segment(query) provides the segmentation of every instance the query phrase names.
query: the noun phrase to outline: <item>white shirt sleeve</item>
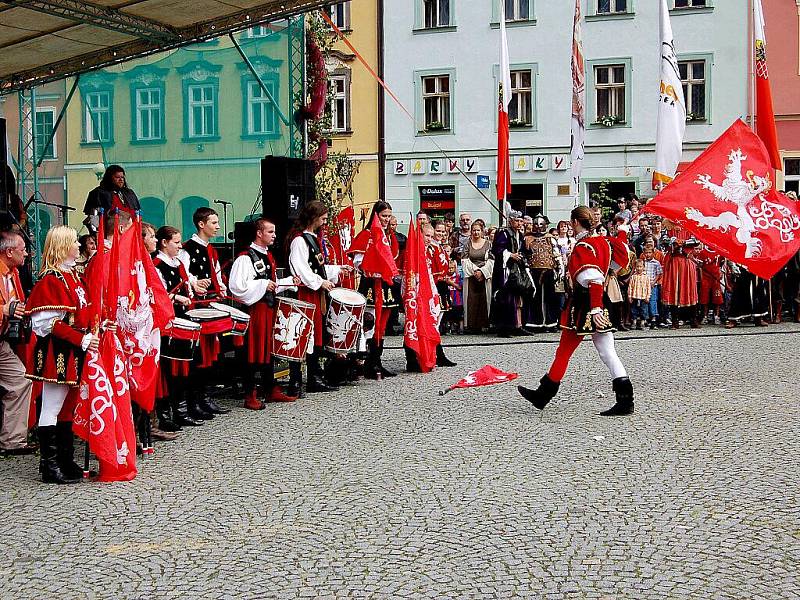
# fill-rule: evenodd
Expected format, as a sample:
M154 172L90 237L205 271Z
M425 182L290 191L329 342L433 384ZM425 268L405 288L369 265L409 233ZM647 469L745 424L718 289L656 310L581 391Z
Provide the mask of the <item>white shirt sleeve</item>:
M276 284L277 284L276 293L282 293L286 291L297 291L297 287L294 285L293 278L290 276L279 279L277 279Z
M337 265L325 265L326 274L329 281L335 284L338 283L341 272L341 266Z
M595 268L588 268L579 273L576 278L577 283L583 287L588 288L591 283L598 283L601 285L605 285L605 278L601 271Z
M230 291L235 299L249 306L251 306L262 299L267 290L267 279L256 279L256 273L252 261L249 256L238 256L232 266L229 279Z
M292 241L290 246L289 263L290 269L293 274L300 278L302 284L314 291L319 290L325 280L321 277L312 271L309 262L309 251L308 246L302 236L298 236Z
M38 337L44 337L48 335L52 332L54 321L63 319L67 311L48 310L34 312L31 317L32 332Z
M181 248L177 257L178 259L183 265L187 273L190 285L192 286L197 282L197 277L193 275L190 271L189 267L190 263L190 259L189 255L187 251Z

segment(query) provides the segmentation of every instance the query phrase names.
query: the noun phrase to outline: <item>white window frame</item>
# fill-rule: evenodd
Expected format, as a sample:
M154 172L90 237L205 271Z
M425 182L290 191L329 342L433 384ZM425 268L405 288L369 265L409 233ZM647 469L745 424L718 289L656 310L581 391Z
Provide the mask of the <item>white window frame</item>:
M136 141L153 141L163 139L165 133L161 130L162 126L163 97L161 88L147 88L143 87L135 89L135 93ZM150 136L143 136L143 126L145 114L150 125ZM148 93L149 99L148 103L141 102L140 94L143 92ZM157 94L157 102L153 103L152 98L153 93ZM157 129L158 135L152 133Z
M112 115L111 110L112 96L110 91L92 91L85 94L85 136L85 143L96 144L110 142L111 138L111 121ZM106 107L92 107L91 99L104 97L108 99L108 103ZM105 126L105 134L104 136L103 120L104 114L106 119ZM99 131L95 131L95 121L96 119Z
M350 7L350 1L346 0L326 7L324 9L330 17L334 24L341 30L351 30Z
M528 4L527 10L523 12L522 4L523 0L504 0L506 9L505 14L507 22L522 21L530 20L531 6L533 0L527 0ZM508 11L509 5L511 3L512 10Z
M204 83L202 84L188 84L187 89L188 127L188 137L193 139L196 138L208 138L217 136L214 110L215 100L215 86L210 83ZM202 100L193 100L193 89L210 90L210 98L206 100L204 92ZM194 108L201 108L203 116L201 120L201 128L200 132L195 128L194 115ZM211 117L211 131L206 131L205 126L206 122L205 115L206 110L210 111Z
M517 120L522 121L525 126L531 126L533 123L533 88L534 74L532 69L528 68L524 69L511 69L511 99L509 109L511 115L511 106L516 104L517 114ZM521 86L519 81L525 73L529 78L529 85L526 87ZM527 96L527 103L524 101Z
M453 20L453 8L451 0L422 0L422 25L424 29L434 29L448 27L452 26ZM439 17L442 11L441 7L443 3L447 3L448 20L445 24L439 21ZM430 2L435 6L432 15L434 19L429 22L427 18L427 6Z
M32 136L36 134L36 126L37 128L36 117L39 114L48 113L52 115L52 122L54 128L57 117L57 111L55 107L47 106L37 106L35 112L33 123L29 125L34 129L27 133ZM43 157L43 162L56 160L58 159L57 146L57 132L53 138L51 148L52 156ZM39 144L37 142L36 147L37 153L41 154L41 149ZM39 157L38 156L34 159L38 161ZM31 158L29 151L29 158Z
M441 131L448 131L452 130L452 82L450 74L443 74L439 75L426 75L421 77L421 89L423 129L427 131L430 123L438 121L443 125ZM428 100L433 100L438 118L429 121L427 117L427 112ZM435 80L435 91L430 93L426 93L426 80ZM448 83L447 92L443 92L441 82L446 79ZM446 110L446 119L443 118Z
M599 15L620 14L625 14L630 12L630 4L632 0L608 0L609 4L609 11L602 11L600 3L605 0L593 0L596 4L596 10L595 14ZM624 2L625 6L621 10L618 6L618 2Z
M627 86L625 64L621 63L619 64L606 64L594 66L595 122L606 116L615 116L620 120L617 122L625 122L626 118L626 84ZM609 110L606 114L601 114L600 107L600 90L610 90L609 103ZM598 83L598 72L602 70L607 70L609 75L608 79L608 83ZM614 74L617 69L622 69L623 77L623 82L614 81ZM620 99L621 101L622 110L620 112Z
M277 113L274 105L262 88L258 81L247 81L247 135L251 136L274 135L278 133ZM264 80L263 84L267 87L273 98L277 98L278 93L276 82L270 80ZM260 112L260 119L263 126L262 130L258 131L254 128L256 111Z
M702 115L695 120L703 121L708 119L708 108L707 104L708 92L707 83L708 71L708 62L699 58L694 60L678 60L679 67L686 64L687 78L680 77L683 88L687 115L691 113L698 114L692 104L692 100L693 96L692 91L695 86L702 85L703 89L704 106ZM695 79L693 76L694 72L693 65L702 63L703 67L703 79Z
M687 4L686 6L678 6L677 4L678 0L673 0L673 9L678 10L689 10L695 8L707 8L711 6L711 2L708 0L686 0Z
M331 86L330 95L330 106L331 122L330 131L334 133L344 133L350 131L349 98L349 77L345 74L334 74L329 77L329 81ZM336 88L336 84L341 84L342 90L339 92ZM342 125L337 125L338 120Z
M783 159L783 189L787 191L787 183L795 183L798 188L798 192L800 195L800 172L796 175L787 175L787 162L792 161L796 161L800 164L800 156L784 156Z

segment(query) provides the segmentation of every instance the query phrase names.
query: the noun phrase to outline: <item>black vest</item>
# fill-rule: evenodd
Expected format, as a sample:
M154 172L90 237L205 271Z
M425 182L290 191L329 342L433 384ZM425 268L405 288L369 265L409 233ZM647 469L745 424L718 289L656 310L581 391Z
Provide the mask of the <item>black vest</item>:
M324 255L323 255L316 237L309 233L303 233L303 238L308 246L309 250L309 264L313 272L324 279L327 279L327 273L325 267Z
M212 279L212 271L211 262L209 257L208 248L199 243L193 239L190 239L183 243L183 248L188 254L190 259L189 262L188 272L199 279Z
M155 266L164 280L166 289L169 294L178 294L185 295L187 291L180 286L183 282L180 272L180 265L173 267L168 264L159 258ZM186 309L181 305L173 302L176 316L183 317Z

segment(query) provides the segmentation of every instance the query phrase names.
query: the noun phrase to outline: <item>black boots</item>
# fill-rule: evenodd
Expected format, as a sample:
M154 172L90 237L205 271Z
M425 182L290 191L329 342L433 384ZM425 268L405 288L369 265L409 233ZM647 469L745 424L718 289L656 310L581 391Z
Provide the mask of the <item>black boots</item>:
M158 428L163 431L168 432L175 432L181 430L181 426L176 423L177 415L173 416L171 408L171 400L167 398L161 398L156 401L155 408L158 421Z
M622 416L634 413L634 397L632 383L628 377L620 377L613 380L612 387L616 395L616 404L609 409L600 413L601 416Z
M315 347L313 353L308 356L307 369L307 379L306 390L310 393L331 392L338 391L338 387L330 383L325 379L321 362L322 354L324 351L322 347Z
M449 360L444 354L443 348L440 343L436 348L436 366L441 367L454 367L457 363Z
M380 380L386 377L393 377L397 374L385 368L382 364L383 340L378 343L373 339L367 340L368 351L368 355L364 365L364 377L371 379Z
M421 367L419 363L418 358L416 354L413 350L406 346L404 346L404 350L406 361L406 371L413 373L421 373L422 371Z
M547 373L540 380L540 386L535 390L518 385L518 390L521 395L532 403L538 410L543 410L550 400L554 398L557 393L560 386L560 382L556 382L549 378Z
M60 451L58 426L41 426L37 429L40 442L40 471L43 483L69 484L79 482L83 474L81 469L81 477L71 477L66 475L62 470L59 464L59 449ZM66 452L62 450L62 455L66 457ZM71 422L66 424L71 426Z
M198 426L202 425L204 421L189 415L187 395L192 393L187 390L172 390L170 393L170 402L172 406L175 421L178 426Z
M72 422L66 421L59 421L56 426L57 454L57 462L62 472L67 479L75 479L79 480L83 478L83 468L74 461L74 435L72 429Z

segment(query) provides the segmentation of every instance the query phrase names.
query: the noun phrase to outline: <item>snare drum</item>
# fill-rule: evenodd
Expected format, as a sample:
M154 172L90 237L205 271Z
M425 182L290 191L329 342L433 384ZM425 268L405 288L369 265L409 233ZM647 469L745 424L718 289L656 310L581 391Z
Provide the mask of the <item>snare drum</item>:
M234 336L244 336L249 328L250 320L250 315L234 307L224 304L215 302L211 302L209 306L212 309L227 313L230 317L232 322L232 329L227 333Z
M348 353L356 350L363 326L366 303L365 297L356 291L345 288L334 288L329 295L329 304L326 327L328 337L325 348L336 353Z
M181 361L191 361L200 337L201 327L198 323L180 318L175 318L171 323L168 333L163 339L161 354L164 358Z
M233 328L232 320L228 313L219 310L208 308L189 309L185 315L192 321L200 325L202 335L215 335L230 332Z
M314 315L316 308L313 304L289 298L278 297L274 312L273 333L271 343L271 354L276 357L297 362L304 361L314 342Z

